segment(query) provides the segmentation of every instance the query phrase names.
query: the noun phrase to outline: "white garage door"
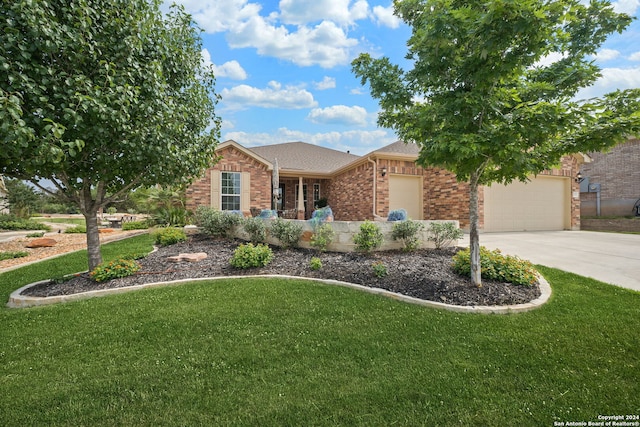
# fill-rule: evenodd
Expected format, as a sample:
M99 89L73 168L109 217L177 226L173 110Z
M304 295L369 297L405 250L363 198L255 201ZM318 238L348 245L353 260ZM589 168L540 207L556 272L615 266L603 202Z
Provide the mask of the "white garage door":
M420 176L392 175L389 178L389 206L390 210L405 209L409 218L415 220L421 220L423 217L422 201L423 189L423 178Z
M494 184L489 187L484 187L484 231L527 231L562 230L570 228L570 178L538 176L527 183L517 182L508 185Z

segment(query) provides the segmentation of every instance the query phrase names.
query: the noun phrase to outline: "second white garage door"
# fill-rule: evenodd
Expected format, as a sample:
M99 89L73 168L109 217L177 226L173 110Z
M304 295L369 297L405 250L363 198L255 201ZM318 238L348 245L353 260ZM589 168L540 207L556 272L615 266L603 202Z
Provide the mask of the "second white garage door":
M570 228L570 178L538 176L527 183L517 182L508 185L494 184L489 187L484 187L484 231L490 232L507 231L527 231L562 230Z

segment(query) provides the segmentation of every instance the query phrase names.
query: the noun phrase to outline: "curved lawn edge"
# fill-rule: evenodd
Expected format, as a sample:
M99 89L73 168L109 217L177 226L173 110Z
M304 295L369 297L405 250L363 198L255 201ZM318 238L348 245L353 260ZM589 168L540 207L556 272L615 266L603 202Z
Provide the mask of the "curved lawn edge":
M248 276L221 276L201 278L183 279L172 281L157 282L118 288L98 290L75 294L46 297L36 297L21 295L22 292L31 287L48 281L35 282L24 286L11 293L7 304L8 308L22 308L49 305L123 293L149 288L178 285L186 283L194 282L256 278L264 278L306 281L346 287L382 296L403 302L452 311L466 313L497 314L505 314L526 312L540 307L548 301L552 293L550 285L543 276L539 275L539 283L541 294L538 298L527 303L501 306L461 306L420 299L378 288L374 288L347 282L335 280L283 275L252 275Z

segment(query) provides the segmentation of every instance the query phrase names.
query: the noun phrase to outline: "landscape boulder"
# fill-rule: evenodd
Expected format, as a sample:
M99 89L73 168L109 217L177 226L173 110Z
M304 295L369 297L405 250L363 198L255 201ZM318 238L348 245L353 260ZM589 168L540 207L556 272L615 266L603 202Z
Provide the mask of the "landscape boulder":
M179 262L183 261L192 262L197 262L207 258L208 255L204 252L200 252L196 253L182 253L176 256L172 256L167 258L168 261L173 262Z
M51 238L37 238L24 245L28 248L33 248L52 247L56 245L57 241Z

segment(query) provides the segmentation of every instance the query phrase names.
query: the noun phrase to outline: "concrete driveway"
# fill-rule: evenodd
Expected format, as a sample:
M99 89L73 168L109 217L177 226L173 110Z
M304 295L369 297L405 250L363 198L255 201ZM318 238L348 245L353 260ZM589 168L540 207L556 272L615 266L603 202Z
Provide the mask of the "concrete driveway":
M548 231L546 232L528 232L486 233L480 234L480 244L490 249L499 248L503 253L529 260L534 263L564 270L619 286L640 291L640 235L581 231ZM469 246L469 236L467 233L461 242L463 246Z

